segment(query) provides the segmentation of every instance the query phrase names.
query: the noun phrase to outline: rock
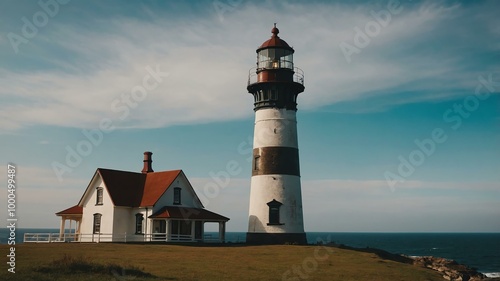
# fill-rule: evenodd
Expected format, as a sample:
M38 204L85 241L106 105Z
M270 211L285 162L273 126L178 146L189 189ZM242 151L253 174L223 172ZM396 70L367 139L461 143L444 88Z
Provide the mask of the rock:
M486 276L478 272L474 269L464 265L462 265L453 260L450 260L442 258L429 256L425 256L421 257L415 257L413 264L419 266L429 268L437 271L443 274L443 278L446 280L455 281L476 281L483 280L487 279Z

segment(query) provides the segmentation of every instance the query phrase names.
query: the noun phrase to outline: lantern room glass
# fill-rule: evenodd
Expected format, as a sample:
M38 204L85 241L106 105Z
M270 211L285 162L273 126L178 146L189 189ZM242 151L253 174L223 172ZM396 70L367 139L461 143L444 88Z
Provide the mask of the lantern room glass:
M257 61L257 66L258 70L267 69L275 69L284 68L293 69L293 51L285 49L275 48L266 48L268 49L263 49L258 52Z

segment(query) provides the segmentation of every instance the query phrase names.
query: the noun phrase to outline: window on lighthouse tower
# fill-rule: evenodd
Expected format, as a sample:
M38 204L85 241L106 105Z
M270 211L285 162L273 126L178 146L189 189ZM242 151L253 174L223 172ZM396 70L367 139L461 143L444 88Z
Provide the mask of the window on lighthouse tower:
M280 223L280 208L282 205L282 203L273 199L272 201L267 203L267 204L269 207L269 221L268 225L280 225L283 223Z
M260 156L258 155L256 156L254 156L253 166L253 170L256 171L260 170L259 169L260 163Z

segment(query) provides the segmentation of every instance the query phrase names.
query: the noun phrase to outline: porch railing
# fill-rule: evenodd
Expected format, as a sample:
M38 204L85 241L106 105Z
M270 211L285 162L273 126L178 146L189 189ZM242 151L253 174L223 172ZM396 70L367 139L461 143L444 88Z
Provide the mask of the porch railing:
M73 242L78 240L78 234L72 233L65 233L61 235L59 234L61 233L25 233L24 236L24 242L46 243L59 242Z
M179 242L195 242L199 241L208 242L223 242L218 236L204 235L203 240L199 239L195 239L194 235L169 234L167 233L137 234L129 234L125 233L113 234L108 233L90 234L86 233L80 234L76 233L66 233L62 234L56 233L24 233L24 243L44 243L67 242L93 242L97 243L104 242Z

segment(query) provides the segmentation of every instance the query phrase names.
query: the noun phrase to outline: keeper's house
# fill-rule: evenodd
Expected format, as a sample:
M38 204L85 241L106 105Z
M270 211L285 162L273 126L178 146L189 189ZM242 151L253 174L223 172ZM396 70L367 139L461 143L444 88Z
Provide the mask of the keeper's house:
M189 241L212 242L224 242L225 236L225 225L229 218L206 210L182 170L154 172L152 168L151 152L144 152L144 167L141 173L106 169L97 169L78 204L55 214L61 218L61 226L58 241L101 242L119 242L146 241L185 242ZM205 223L217 223L219 231L217 236L207 237L204 233ZM65 222L69 220L71 230L74 221L74 229L67 233Z

